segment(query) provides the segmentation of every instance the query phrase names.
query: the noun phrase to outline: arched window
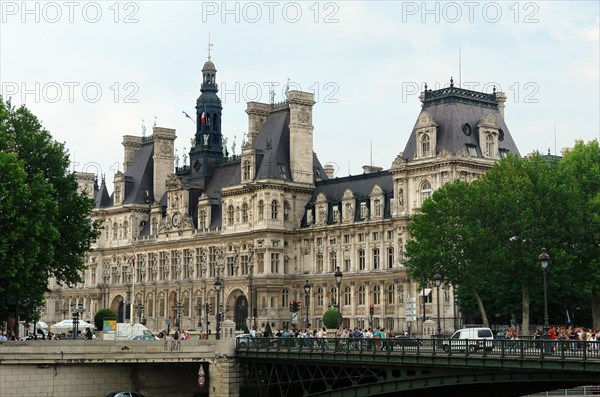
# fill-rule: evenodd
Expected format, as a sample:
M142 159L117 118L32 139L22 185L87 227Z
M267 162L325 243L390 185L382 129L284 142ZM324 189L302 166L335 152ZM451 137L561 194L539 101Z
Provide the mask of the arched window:
M316 293L316 305L319 306L323 306L323 289L320 287L318 287Z
M392 284L390 284L387 288L387 304L394 304L395 302L395 286Z
M490 158L493 157L494 157L494 138L492 134L487 134L486 139L486 157Z
M258 218L259 220L263 220L264 218L264 203L261 199L258 203Z
M348 306L351 304L351 290L349 286L346 286L344 289L343 294L344 298L343 303L343 305Z
M429 157L430 155L431 148L430 147L430 138L428 134L423 134L421 138L422 157Z
M276 220L278 217L278 204L277 200L273 200L271 204L271 219L272 219Z
M243 203L242 206L242 223L248 223L248 205L247 203Z
M229 205L227 211L227 224L229 225L233 225L234 221L234 207L231 205Z
M282 305L288 304L286 303L289 302L290 297L289 296L289 290L286 288L285 287L282 291Z
M249 160L245 160L243 164L243 180L247 180L250 179L251 166Z
M284 221L289 221L290 209L290 205L288 201L284 201Z
M365 287L361 285L361 286L358 287L358 305L365 305Z
M381 290L379 285L373 285L372 290L373 294L373 298L372 302L375 306L376 305L380 304L380 294Z
M206 229L206 225L207 217L206 212L205 210L201 210L199 216L198 228L202 230L205 229Z
M423 204L423 202L431 196L432 192L431 184L427 181L424 181L421 187L421 204Z

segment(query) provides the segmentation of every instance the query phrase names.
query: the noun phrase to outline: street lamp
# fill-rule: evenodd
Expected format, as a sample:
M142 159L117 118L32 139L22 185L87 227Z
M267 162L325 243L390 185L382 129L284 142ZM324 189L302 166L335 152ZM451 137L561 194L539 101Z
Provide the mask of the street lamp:
M215 280L214 286L216 293L216 306L215 310L216 318L216 340L220 340L220 325L221 327L220 318L220 292L222 288L223 285L220 279L220 278L217 277L216 282Z
M305 296L306 317L305 322L306 328L310 327L309 320L309 308L308 310L309 304L309 296L311 288L312 287L308 280L307 280L303 287L304 288Z
M339 266L337 266L337 268L334 274L337 286L337 302L338 314L337 327L339 330L339 328L341 324L341 285L343 274L341 271Z
M183 303L179 301L175 302L172 308L172 309L176 311L176 320L175 327L177 331L180 331L181 317L181 313L184 307Z
M542 248L542 252L539 256L539 260L542 268L543 274L544 298L544 327L543 325L544 338L547 338L549 335L549 321L547 299L547 269L549 265L550 260L550 256L546 253L546 248Z
M440 301L439 288L442 282L442 278L440 274L436 273L434 276L434 283L436 287L437 299L437 333L436 337L439 338L441 337L441 331L440 306Z
M199 301L198 301L194 308L197 310L198 316L198 321L197 328L199 332L202 332L202 323L201 319L202 315L202 303Z

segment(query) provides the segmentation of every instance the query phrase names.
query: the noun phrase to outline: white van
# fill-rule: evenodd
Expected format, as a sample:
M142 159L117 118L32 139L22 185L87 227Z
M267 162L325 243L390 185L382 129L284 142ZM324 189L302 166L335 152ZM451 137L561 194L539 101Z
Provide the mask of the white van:
M117 327L115 337L116 340L154 340L156 339L150 330L142 324L138 323L117 323Z
M473 352L479 350L485 349L490 352L493 348L494 337L490 328L465 328L456 331L449 339L443 341L443 349L448 352L452 350L468 350Z

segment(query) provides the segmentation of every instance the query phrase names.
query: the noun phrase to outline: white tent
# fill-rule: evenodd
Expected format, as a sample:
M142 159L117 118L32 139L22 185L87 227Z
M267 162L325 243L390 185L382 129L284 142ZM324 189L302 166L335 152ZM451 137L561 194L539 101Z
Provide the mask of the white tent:
M39 320L36 324L36 328L41 328L46 329L48 328L48 324L43 321Z
M73 320L69 319L65 319L51 326L52 331L57 331L72 330L73 328ZM93 329L95 328L93 324L88 323L82 320L78 320L78 330L83 331L87 328Z

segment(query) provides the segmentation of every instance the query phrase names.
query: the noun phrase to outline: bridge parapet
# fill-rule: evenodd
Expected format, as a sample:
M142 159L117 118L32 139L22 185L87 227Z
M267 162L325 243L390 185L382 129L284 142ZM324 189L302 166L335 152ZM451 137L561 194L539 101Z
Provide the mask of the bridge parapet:
M146 341L121 341L79 340L39 341L12 341L0 343L0 364L29 364L82 363L122 363L137 362L141 363L164 362L200 362L234 355L234 342L230 340L217 341L197 340L172 341L168 340Z

